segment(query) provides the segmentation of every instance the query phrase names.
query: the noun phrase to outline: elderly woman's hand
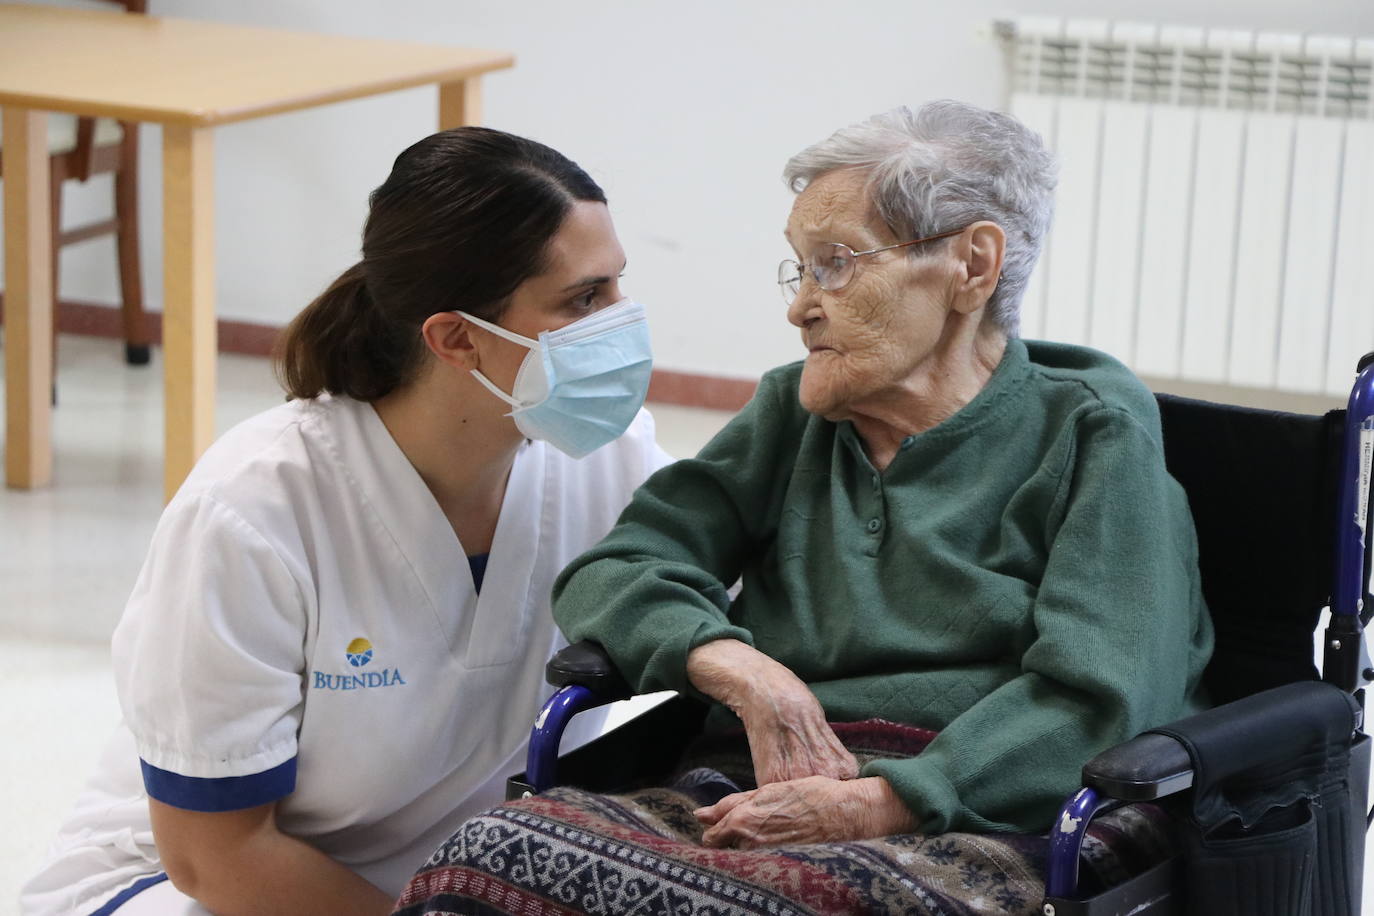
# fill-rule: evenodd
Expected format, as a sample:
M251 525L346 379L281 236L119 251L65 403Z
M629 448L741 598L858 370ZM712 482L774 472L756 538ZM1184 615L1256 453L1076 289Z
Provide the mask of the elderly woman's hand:
M744 724L759 786L811 776L851 779L858 775L858 762L844 747L827 723L823 709L807 686L786 667L738 640L723 639L705 643L690 652L687 661L687 674L693 686L732 709Z
M709 826L702 838L703 845L716 848L730 847L744 849L786 844L853 841L913 831L916 821L885 779L874 777L845 781L813 776L727 796L716 804L693 812L699 821Z

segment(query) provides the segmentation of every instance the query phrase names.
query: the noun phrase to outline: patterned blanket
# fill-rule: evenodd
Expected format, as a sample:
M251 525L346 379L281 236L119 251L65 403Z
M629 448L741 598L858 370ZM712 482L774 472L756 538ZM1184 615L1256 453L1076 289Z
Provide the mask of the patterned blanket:
M690 812L731 793L753 787L752 769L742 733L698 742L670 785L606 796L567 787L499 806L465 823L417 872L397 903L400 916L427 914L670 914L674 916L735 916L741 914L816 916L878 913L1035 915L1042 899L1047 842L1044 836L948 834L938 836L900 835L864 841L783 846L753 851L705 848L699 844L703 828ZM1163 813L1150 805L1124 807L1095 821L1084 851L1084 880L1105 888L1147 869L1173 852L1174 842ZM834 725L837 735L860 760L918 754L935 735L925 730L876 720Z

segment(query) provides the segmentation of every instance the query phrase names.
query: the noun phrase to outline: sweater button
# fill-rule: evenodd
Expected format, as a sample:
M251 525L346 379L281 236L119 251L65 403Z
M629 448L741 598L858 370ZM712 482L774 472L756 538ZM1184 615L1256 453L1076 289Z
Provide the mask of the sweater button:
M876 533L882 528L882 521L878 518L871 518L867 524L867 528L870 533Z

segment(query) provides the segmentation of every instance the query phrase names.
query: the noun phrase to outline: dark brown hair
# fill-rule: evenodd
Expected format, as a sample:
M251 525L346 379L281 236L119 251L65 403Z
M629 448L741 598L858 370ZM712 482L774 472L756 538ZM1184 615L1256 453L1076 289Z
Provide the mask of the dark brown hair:
M436 133L400 153L387 180L372 193L362 241L362 261L346 270L282 332L274 350L274 369L289 398L313 398L324 392L372 401L411 381L422 364L426 350L419 330L430 314L459 309L491 321L497 320L517 286L544 269L547 245L576 201L606 202L603 190L574 162L540 143L491 129L464 127Z

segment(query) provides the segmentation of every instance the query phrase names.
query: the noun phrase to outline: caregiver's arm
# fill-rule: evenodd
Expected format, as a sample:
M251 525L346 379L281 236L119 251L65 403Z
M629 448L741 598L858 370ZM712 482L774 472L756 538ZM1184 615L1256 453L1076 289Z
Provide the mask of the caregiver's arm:
M236 811L206 813L180 809L149 799L155 842L168 877L177 889L220 916L243 914L343 914L347 916L390 913L393 902L386 894L309 844L280 832L275 823L275 803Z
M391 904L383 893L313 847L278 831L274 805L295 790L297 745L307 664L302 648L308 626L306 582L269 539L211 493L175 499L160 521L148 558L112 644L122 711L137 741L156 845L172 884L216 913L387 913ZM200 688L206 685L229 685L230 691Z
M1057 516L1046 521L1052 544L1033 608L1034 640L1021 658L1021 673L955 718L917 758L871 762L862 773L885 777L911 808L922 832L1044 830L1066 795L1079 785L1080 766L1100 750L1192 711L1193 695L1211 645L1211 631L1198 584L1196 540L1184 492L1165 470L1160 442L1132 415L1116 408L1097 406L1081 414L1074 429L1076 454L1060 481Z

